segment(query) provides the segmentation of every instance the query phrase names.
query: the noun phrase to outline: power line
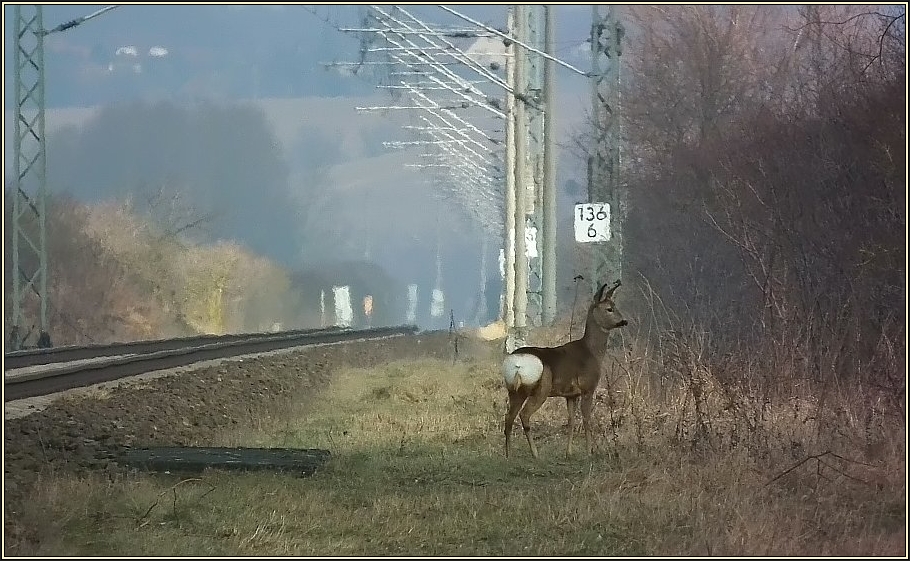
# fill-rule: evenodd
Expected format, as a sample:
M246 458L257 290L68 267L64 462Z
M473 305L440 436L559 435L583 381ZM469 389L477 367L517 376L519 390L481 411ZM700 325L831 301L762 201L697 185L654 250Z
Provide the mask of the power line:
M474 24L509 41L513 41L521 47L546 59L554 62L576 73L589 78L591 74L578 69L571 65L552 56L506 34L447 7L448 6L440 5L438 7L448 12Z

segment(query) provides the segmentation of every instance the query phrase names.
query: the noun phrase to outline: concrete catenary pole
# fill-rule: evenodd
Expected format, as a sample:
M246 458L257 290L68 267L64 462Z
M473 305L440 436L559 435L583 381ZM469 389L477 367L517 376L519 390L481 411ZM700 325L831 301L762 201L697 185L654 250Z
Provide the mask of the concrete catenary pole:
M527 181L526 177L527 155L527 130L524 100L520 98L515 102L514 119L514 134L515 156L513 173L515 178L515 261L514 326L511 341L517 345L523 344L527 336L527 306L528 264L525 233L527 221ZM514 81L519 95L524 95L522 89L527 83L525 57L517 52L514 61ZM525 5L515 5L515 35L518 40L525 41L527 20Z
M543 209L541 238L542 253L542 320L545 325L552 325L556 317L557 300L556 296L557 272L556 234L557 230L556 193L555 179L556 161L554 137L554 116L556 107L554 99L555 62L548 58L544 64L544 157L542 191L542 205ZM554 55L554 35L553 6L545 6L545 52Z
M504 169L505 182L504 227L504 251L503 317L506 327L510 329L514 327L515 323L514 303L515 299L515 267L516 243L515 234L516 230L515 185L515 97L510 91L506 93L507 116L506 120ZM515 42L510 42L506 49L506 74L508 85L512 92L515 88L515 71L514 66L516 47ZM509 7L507 28L510 32L514 29L515 19L514 7Z
M529 268L527 292L527 311L529 325L538 326L542 324L542 295L543 263L541 243L544 216L543 189L544 145L544 107L543 100L544 78L544 60L540 53L545 48L544 25L545 20L544 7L540 5L524 5L526 22L523 28L523 41L534 49L521 49L524 66L525 84L518 84L523 96L526 124L526 159L523 185L527 188L526 233Z

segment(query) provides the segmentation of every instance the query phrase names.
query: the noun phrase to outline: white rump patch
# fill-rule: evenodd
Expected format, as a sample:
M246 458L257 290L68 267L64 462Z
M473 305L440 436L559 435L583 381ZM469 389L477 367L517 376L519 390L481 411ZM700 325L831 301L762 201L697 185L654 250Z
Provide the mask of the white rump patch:
M537 383L541 378L544 366L542 362L537 356L530 354L512 354L505 357L502 366L502 372L504 381L507 385L511 385L516 375L520 377L520 383L524 386L531 386Z

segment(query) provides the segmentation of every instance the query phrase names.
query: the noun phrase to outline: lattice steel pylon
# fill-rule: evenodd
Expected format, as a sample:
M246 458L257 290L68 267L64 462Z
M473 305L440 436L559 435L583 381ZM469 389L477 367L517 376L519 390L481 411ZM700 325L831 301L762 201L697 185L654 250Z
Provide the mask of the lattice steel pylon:
M624 30L613 5L604 6L606 12L601 15L601 6L593 5L592 32L591 30L593 102L592 144L588 164L588 188L589 202L607 202L610 207L610 225L611 239L606 242L592 243L592 293L596 292L600 284L622 278L623 238L622 228L626 212L626 197L620 181L621 145L619 105L620 63Z
M12 233L12 313L9 340L11 350L21 349L36 326L26 320L26 310L33 294L37 297L38 333L37 346L43 348L51 346L48 323L46 225L45 87L44 68L44 34L42 5L15 5L15 52L14 85L16 100L16 115L14 131L14 154L15 192L13 196Z

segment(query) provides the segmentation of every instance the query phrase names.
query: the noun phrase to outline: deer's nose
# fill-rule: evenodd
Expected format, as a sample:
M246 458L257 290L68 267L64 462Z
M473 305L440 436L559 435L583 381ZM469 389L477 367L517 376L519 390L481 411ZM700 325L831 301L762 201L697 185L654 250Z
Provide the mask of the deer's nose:
M628 324L629 323L625 320L621 320L617 325L619 327L627 326Z

